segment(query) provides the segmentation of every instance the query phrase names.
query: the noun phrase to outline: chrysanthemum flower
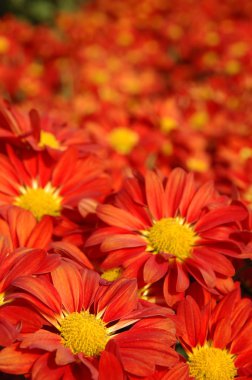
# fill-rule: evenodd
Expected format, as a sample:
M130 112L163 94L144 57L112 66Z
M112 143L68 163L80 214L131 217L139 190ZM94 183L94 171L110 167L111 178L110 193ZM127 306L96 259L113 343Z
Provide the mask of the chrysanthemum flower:
M79 271L69 263L64 263L52 272L52 284L44 279L23 277L14 282L15 286L22 289L21 297L28 300L48 322L48 326L30 334L23 334L20 344L13 344L0 352L0 370L9 373L20 373L31 372L31 378L36 379L42 375L56 380L68 374L74 379L79 379L81 374L85 379L130 379L135 376L141 378L153 373L157 366L168 368L177 363L178 356L171 346L176 342L175 335L174 323L170 317L172 313L169 309L152 305L145 307L138 303L137 286L134 280L121 279L110 285L102 280L96 272L87 270ZM28 371L25 366L23 372L16 364L23 354L32 356L39 351L41 356L34 360ZM114 373L110 372L113 367Z
M45 216L38 222L31 212L16 206L9 206L5 207L0 207L0 226L1 234L4 239L6 247L11 251L18 248L30 248L47 249L52 238L53 226L52 220L49 216Z
M234 275L234 268L229 257L242 257L239 244L230 237L231 233L240 230L239 221L245 219L248 214L246 208L238 202L231 204L224 198L219 196L211 183L197 187L191 174L186 174L182 169L175 169L166 180L162 181L160 177L153 172L149 172L146 176L145 183L140 179L129 179L122 190L115 199L114 204L108 204L100 205L97 210L98 217L105 223L104 227L97 229L87 241L86 247L101 244L100 249L106 257L102 265L104 269L123 266L125 276L144 278L145 283L152 283L164 278L164 295L169 305L178 301L178 294L185 291L189 285L191 276L203 286L216 292L218 281Z
M104 173L104 166L100 159L92 154L79 159L75 148L70 148L57 160L52 159L46 152L39 152L21 151L20 156L14 153L11 147L8 145L8 156L0 155L0 161L2 170L0 176L0 205L15 205L30 211L38 221L45 215L49 215L53 217L58 217L66 209L70 210L77 209L78 204L82 199L82 204L86 200L89 207L91 202L95 208L97 202L103 199L110 189L109 180L108 176Z
M90 151L94 150L90 143L87 133L84 129L71 128L70 126L60 120L53 118L48 114L44 115L40 115L36 109L32 109L29 113L22 112L21 110L6 102L0 101L0 139L16 145L29 145L35 150L40 150L47 149L50 153L55 155L55 152L63 151L72 146L78 147L82 151Z
M43 249L31 249L25 248L12 251L11 252L8 240L3 234L0 239L0 310L0 319L3 318L7 324L16 325L22 322L19 329L19 331L22 327L22 331L32 331L36 328L39 328L42 324L40 316L34 314L33 308L27 306L26 302L19 302L17 298L14 294L16 291L12 284L19 278L25 276L30 277L43 275L55 269L59 264L60 260L60 256L56 254L47 254Z
M38 222L31 212L16 206L8 206L0 208L0 224L1 238L3 239L4 251L12 253L15 249L28 248L33 249L37 248L39 253L41 249L44 249L51 253L55 253L60 254L61 257L65 259L74 261L78 265L85 268L93 269L93 266L84 253L77 247L69 242L59 241L55 242L52 240L53 226L52 218L48 216L43 216L41 220ZM35 250L33 254L37 254Z
M251 339L252 329L252 305L251 300L241 298L238 287L236 290L225 296L221 302L214 307L208 305L200 309L192 297L188 297L179 304L177 313L179 330L178 333L179 340L187 355L185 362L176 366L163 377L162 380L171 380L176 378L183 380L191 379L198 380L217 380L250 379L252 375L251 357L252 349L252 343Z

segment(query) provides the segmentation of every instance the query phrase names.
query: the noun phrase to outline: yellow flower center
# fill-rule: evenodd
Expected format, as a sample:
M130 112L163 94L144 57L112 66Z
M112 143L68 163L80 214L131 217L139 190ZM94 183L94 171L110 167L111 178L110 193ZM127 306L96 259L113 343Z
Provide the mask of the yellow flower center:
M122 273L122 269L120 267L116 267L108 270L103 273L102 272L101 278L102 278L108 281L114 281L118 279L121 275Z
M0 293L0 306L4 305L6 303L5 300L5 293L3 292L4 293Z
M190 225L184 222L182 218L176 217L178 218L163 218L155 223L148 232L147 237L149 244L147 247L147 250L153 251L154 254L161 253L166 253L174 255L178 260L183 261L188 258L191 254L192 248L197 239L197 237L194 231Z
M176 120L172 118L168 117L162 117L160 121L160 127L162 132L168 133L173 130L177 128L178 125Z
M31 211L35 218L39 221L45 215L60 216L62 197L58 195L59 191L51 186L49 182L45 188L38 187L37 183L35 181L32 187L23 187L20 189L21 195L15 198L14 205L18 206L27 210Z
M190 171L194 171L202 173L207 172L205 171L209 170L209 165L207 161L203 159L201 159L194 157L190 157L186 162L187 167Z
M230 380L234 379L237 374L237 371L235 367L234 362L235 357L229 353L226 349L221 349L212 347L207 343L203 346L194 348L192 353L188 355L190 356L188 360L190 371L190 375L197 380Z
M5 37L4 36L0 36L0 54L6 53L8 50L10 46L10 44L9 40Z
M39 145L39 147L43 148L47 146L54 149L60 149L60 144L59 142L53 134L49 132L43 131L41 131L40 136L40 141L38 145Z
M91 314L87 311L79 312L74 312L65 317L61 322L61 337L62 337L64 346L69 347L74 354L82 353L86 356L90 357L97 356L104 350L106 345L109 338L104 322L100 319L96 319L95 315Z
M117 152L125 155L129 154L138 142L139 138L138 134L135 132L129 129L129 128L120 127L111 131L108 136L108 141L112 148Z
M239 158L241 158L241 160L245 161L250 158L252 157L252 149L249 147L245 147L241 149L239 153Z

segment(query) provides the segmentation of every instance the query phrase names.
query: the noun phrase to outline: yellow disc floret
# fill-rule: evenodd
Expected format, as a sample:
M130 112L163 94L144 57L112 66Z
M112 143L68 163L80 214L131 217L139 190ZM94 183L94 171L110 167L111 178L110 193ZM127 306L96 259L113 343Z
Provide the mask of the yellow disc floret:
M106 345L109 338L104 322L100 319L97 319L95 315L91 314L87 311L81 312L74 312L68 315L62 319L61 324L61 335L63 342L64 346L70 348L73 354L82 353L86 356L90 357L97 356L104 350Z
M123 270L119 267L117 267L115 268L109 269L104 272L101 274L101 278L102 278L108 281L114 281L121 277L122 271Z
M165 253L170 254L175 256L178 260L183 261L189 257L190 257L192 249L197 239L197 237L192 227L188 224L184 222L183 218L176 217L178 218L163 218L155 223L148 232L147 237L149 243L147 249L156 253Z
M39 147L43 148L47 146L54 149L60 149L60 144L59 142L53 134L49 132L43 131L41 131L40 136Z
M193 352L189 356L188 362L190 371L190 375L196 380L232 380L236 377L237 371L234 362L235 357L229 353L226 349L221 349L213 347L208 342L204 346L200 346L193 348Z
M59 191L51 186L50 182L43 188L39 187L35 181L32 187L21 187L20 190L21 194L15 198L14 205L18 206L27 210L31 211L35 218L39 221L44 215L59 216L62 208L61 204L63 198L59 195Z
M137 133L128 128L122 127L118 127L120 128L116 128L109 133L108 137L108 141L111 147L118 153L126 155L130 153L137 143L138 143L139 137Z

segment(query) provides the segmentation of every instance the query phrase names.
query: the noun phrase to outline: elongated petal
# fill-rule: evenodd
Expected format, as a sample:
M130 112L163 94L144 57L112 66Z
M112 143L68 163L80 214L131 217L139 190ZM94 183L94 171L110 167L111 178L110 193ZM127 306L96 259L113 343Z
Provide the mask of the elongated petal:
M97 291L99 287L100 277L98 273L94 271L88 270L83 270L81 275L82 275L83 296L83 302L82 307L86 310L88 310L94 301Z
M104 321L107 322L113 321L121 318L125 314L136 308L137 304L138 297L137 290L137 284L135 280L122 279L116 281L109 286L106 291L98 301L97 304L97 312L105 311L103 318Z
M215 192L213 184L213 182L207 182L200 187L195 194L188 207L187 214L186 218L189 223L192 223L196 221L200 216L204 207L213 200L214 192Z
M71 148L69 148L63 155L59 161L58 162L53 172L52 181L52 185L57 188L66 182L72 177L73 169L75 166L77 158L77 153L75 149Z
M138 219L126 211L122 209L120 209L111 205L102 205L97 207L97 214L100 219L112 226L114 226L122 228L126 230L130 230L136 231L145 229L145 225Z
M166 373L162 378L162 380L188 380L189 378L189 367L187 363L181 363L175 366Z
M120 228L121 229L114 227L105 227L103 228L99 228L89 237L85 243L85 247L101 244L105 238L107 238L109 235L114 234L125 233L125 230Z
M79 248L72 244L68 242L64 242L62 241L60 242L53 242L52 245L53 248L56 253L59 253L75 261L85 267L93 270L93 266L89 260L84 253Z
M152 283L157 281L163 277L166 273L168 268L168 261L165 259L160 255L151 255L149 259L146 262L144 266L144 273L143 271L144 277L144 281L147 283Z
M179 204L183 195L186 178L186 174L184 170L179 168L176 168L170 173L167 184L165 190L165 201L163 215L166 217L170 217L175 216L179 206Z
M154 172L148 171L146 175L146 191L147 203L152 216L156 220L157 220L161 219L163 215L164 199L164 190L160 177L156 174Z
M0 351L0 371L11 374L25 374L30 372L32 366L36 360L40 355L39 351L35 351L23 350L19 349L19 345L16 343L5 348Z
M232 205L231 206L227 206L220 208L215 209L210 211L206 214L196 223L195 227L195 231L199 233L203 231L208 230L215 227L226 223L230 223L243 220L247 217L247 211L243 208L238 206Z
M44 248L46 249L51 241L53 229L53 225L52 218L49 216L44 216L39 223L36 224L36 225L26 242L26 246L28 247L35 248Z
M22 289L26 291L39 300L56 313L60 315L61 307L61 300L58 293L53 285L44 279L40 278L31 277L25 276L27 277L20 277L13 282L13 285Z
M33 333L25 335L25 336L20 345L21 348L29 348L31 349L36 348L41 349L47 351L55 351L61 344L61 340L60 335L41 329Z
M101 356L99 364L99 380L124 380L124 376L123 372L122 367L118 359L111 352L105 351L104 351Z
M103 252L107 252L113 250L125 248L138 247L143 246L143 248L146 244L144 240L140 236L131 234L119 234L117 235L113 235L109 236L105 239L101 245L101 249Z
M234 268L231 262L226 257L219 253L219 254L216 253L212 251L206 247L204 247L194 252L193 258L195 262L206 268L206 269L210 267L216 272L222 274L226 276L233 276L235 272Z
M54 359L54 354L52 353L45 353L43 356L42 354L38 360L37 360L32 368L32 379L41 380L47 380L49 379L58 380L62 379L62 377L65 371L65 366L57 366Z
M190 283L188 274L186 272L184 267L180 262L176 261L177 276L176 291L179 292L183 292L188 288Z
M183 339L187 342L188 342L191 347L195 347L198 343L201 332L201 317L200 310L198 306L192 297L188 296L187 296L185 300L179 304L177 314L179 318L182 317L185 323L186 331L187 336L183 336Z
M230 320L224 319L223 319L219 321L214 331L213 338L212 337L213 346L218 348L223 349L227 346L230 341L231 337L231 327Z
M75 357L69 348L65 347L61 344L57 349L55 359L55 363L60 366L61 366L75 362Z
M21 328L21 324L20 323L14 326L9 322L1 317L0 318L0 346L2 347L7 346L14 342L18 336L20 332Z
M83 301L83 290L81 277L80 273L75 266L65 262L62 262L61 265L56 268L51 274L53 283L61 298L64 308L70 313L76 311L80 311Z

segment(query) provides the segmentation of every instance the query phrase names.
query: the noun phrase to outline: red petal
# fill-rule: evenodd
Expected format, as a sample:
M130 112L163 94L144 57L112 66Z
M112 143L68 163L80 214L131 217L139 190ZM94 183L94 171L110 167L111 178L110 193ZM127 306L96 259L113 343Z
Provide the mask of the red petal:
M126 230L130 230L137 231L145 229L145 226L142 221L141 221L126 211L122 209L120 209L111 205L107 204L108 205L102 205L98 206L97 210L97 214L100 219L112 226L122 228Z
M165 259L160 255L151 255L149 259L146 262L144 266L144 272L143 270L144 277L144 281L147 283L152 283L157 281L163 277L166 273L168 269L168 261Z
M116 356L111 353L107 351L103 351L103 352L100 359L99 366L99 380L124 380L124 374L120 363Z
M184 292L177 292L176 289L177 279L177 275L173 267L170 271L170 268L169 271L165 278L163 286L163 289L164 297L168 305L171 307L173 306L184 297Z
M105 239L101 245L101 251L103 252L107 252L118 249L135 247L146 246L146 244L144 240L140 236L131 234L116 234L106 237Z
M206 230L210 230L210 229L223 224L228 223L235 222L243 220L247 217L247 211L243 208L238 206L232 205L228 206L225 206L221 208L214 209L210 211L199 219L194 228L196 232L200 233L201 232Z
M0 351L0 371L11 374L25 374L30 372L32 366L36 360L40 355L40 354L26 350L20 350L18 344L14 344L5 348Z
M164 197L164 190L160 177L156 174L154 172L148 171L146 175L146 191L147 203L152 216L155 220L157 220L161 219L163 215Z
M65 366L57 366L54 359L54 354L50 353L45 353L45 354L40 356L40 357L35 363L33 366L32 371L32 379L41 380L46 380L50 379L57 380L61 380L67 367Z
M183 264L177 261L176 262L177 276L176 291L179 292L183 292L188 288L190 283L188 274L186 272L184 269Z
M161 379L164 380L189 380L189 367L187 363L180 363L168 371Z
M231 339L231 327L230 320L224 319L221 320L217 322L219 323L217 324L213 334L212 343L213 341L213 346L217 348L223 349L227 346Z
M210 249L207 249L207 247L201 247L203 248L195 249L193 256L193 261L194 259L195 263L199 263L200 266L213 269L216 272L222 274L226 276L233 276L235 272L234 268L231 262L224 256L220 253L216 253Z
M55 359L55 363L60 366L61 366L75 362L75 357L72 353L70 349L65 347L61 344L61 346L57 348Z
M179 208L181 216L184 217L187 215L187 211L190 206L191 201L195 193L196 189L193 173L189 173L186 178L185 186L184 187L184 191L181 200L179 204Z
M85 310L89 308L93 302L98 289L99 289L100 276L97 272L89 270L83 270L82 273L82 286L84 290L83 299L83 307Z
M52 181L52 185L57 188L58 187L62 186L62 184L66 183L68 180L72 178L73 174L73 169L76 165L77 157L77 153L75 149L71 147L63 154L61 158L58 162L53 172Z
M80 311L83 303L83 286L81 277L80 273L75 266L65 262L62 262L61 265L56 268L51 274L53 283L60 296L65 309L70 313L76 311Z
M85 244L85 247L101 244L105 238L107 238L109 235L123 233L125 232L124 228L123 230L115 227L105 227L103 228L98 228L87 240Z
M51 244L55 252L67 257L79 263L83 266L89 269L93 269L93 266L89 260L86 256L79 248L72 244L68 242L62 241L58 242L54 242Z
M200 310L198 306L192 297L188 296L187 296L185 300L184 300L178 305L178 309L177 313L178 317L182 317L185 322L186 332L187 330L187 336L183 336L183 339L187 342L188 342L191 347L195 347L199 341L200 336L201 332L201 315Z
M21 288L29 293L33 296L37 298L49 308L54 311L55 314L60 314L61 310L61 300L58 293L51 283L41 278L30 277L26 276L27 277L20 277L13 282L12 284L17 287Z
M171 217L175 216L179 206L179 204L183 195L186 178L186 173L183 169L177 168L170 173L168 180L165 190L165 200L163 214L166 217Z
M202 212L202 209L212 201L213 201L213 197L215 192L214 187L212 182L207 182L200 187L194 196L188 208L186 218L189 223L192 223L198 220L199 217Z
M29 238L28 238L26 243L26 247L37 248L44 248L46 249L51 241L53 229L53 225L52 218L48 216L44 216L39 223L37 223L35 227L32 231ZM23 226L25 225L27 224L23 224Z
M138 299L137 289L137 285L136 280L130 280L121 278L110 285L102 296L97 303L97 312L105 311L103 318L104 321L107 322L113 321L119 319L126 314L132 311L136 307Z
M31 349L36 348L41 349L47 351L54 351L59 347L61 346L61 339L60 335L59 335L42 329L30 334L26 334L23 340L20 345L20 348L29 348Z
M6 287L8 286L19 277L22 277L28 275L32 275L38 273L44 273L48 269L49 271L54 269L59 263L59 257L55 255L48 255L44 250L38 249L34 249L27 252L25 251L22 256L21 254L17 259L15 263L6 276L3 281L2 286Z

